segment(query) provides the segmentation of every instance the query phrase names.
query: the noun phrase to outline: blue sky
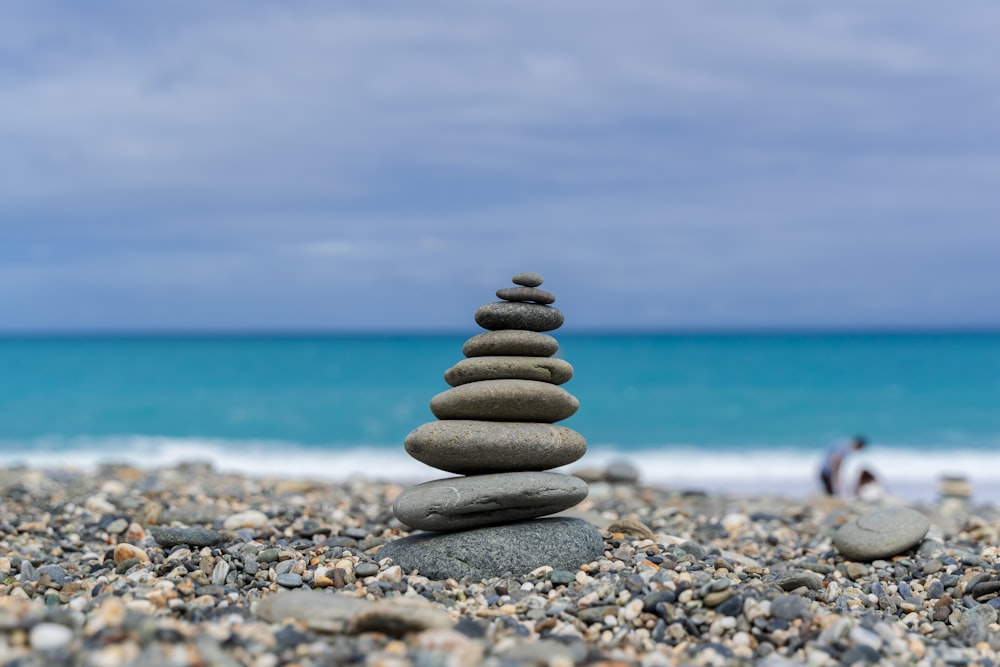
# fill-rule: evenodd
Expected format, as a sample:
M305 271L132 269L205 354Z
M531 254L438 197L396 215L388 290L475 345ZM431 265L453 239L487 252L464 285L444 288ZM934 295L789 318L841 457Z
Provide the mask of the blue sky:
M1000 7L992 3L866 2L454 2L30 2L4 2L0 22L0 330L411 329L473 330L472 312L518 271L540 271L567 317L565 330L814 327L1000 327L1000 219L1000 39Z

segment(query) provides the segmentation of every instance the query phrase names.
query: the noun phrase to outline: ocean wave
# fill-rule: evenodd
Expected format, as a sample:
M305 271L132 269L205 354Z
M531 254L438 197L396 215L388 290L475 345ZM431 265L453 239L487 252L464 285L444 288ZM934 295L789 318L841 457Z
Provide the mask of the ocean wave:
M102 437L44 438L27 441L0 441L0 452L7 464L46 468L90 468L109 463L124 463L147 469L166 467L193 460L209 463L219 470L258 476L280 476L338 481L356 477L409 482L438 478L445 474L409 457L401 445L320 446L280 441L123 435ZM817 471L822 453L777 447L741 450L675 445L627 451L610 445L596 445L577 463L557 469L561 472L604 467L615 460L626 459L639 469L642 482L666 487L737 493L779 493L800 496L817 491ZM964 476L977 490L996 489L1000 500L1000 451L972 449L929 449L875 445L853 455L845 466L844 479L855 479L862 467L874 471L892 492L905 497L926 498L934 494L943 475Z

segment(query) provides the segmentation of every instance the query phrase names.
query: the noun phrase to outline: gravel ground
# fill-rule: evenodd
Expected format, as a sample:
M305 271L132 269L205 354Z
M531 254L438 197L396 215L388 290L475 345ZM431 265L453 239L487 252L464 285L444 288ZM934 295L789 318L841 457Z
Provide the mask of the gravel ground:
M409 533L389 511L401 484L360 479L336 484L287 479L262 479L219 473L200 463L158 470L112 466L86 471L3 469L0 474L0 657L5 665L255 665L489 666L524 665L847 665L860 664L993 665L1000 650L998 509L952 501L914 507L931 518L931 531L917 548L888 560L860 563L844 559L832 544L839 526L876 506L829 499L740 498L592 481L590 497L570 513L591 520L605 535L605 557L573 571L548 569L482 581L435 581L404 571L377 553L384 543Z

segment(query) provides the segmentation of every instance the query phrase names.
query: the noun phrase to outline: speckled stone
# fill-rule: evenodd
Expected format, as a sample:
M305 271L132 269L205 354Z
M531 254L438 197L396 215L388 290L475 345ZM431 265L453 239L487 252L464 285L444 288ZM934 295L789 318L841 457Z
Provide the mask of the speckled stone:
M555 302L555 296L549 292L535 288L525 287L514 287L512 288L502 288L496 291L496 296L501 299L514 302L532 302L547 305Z
M464 359L444 373L444 379L450 386L457 386L471 382L499 379L518 379L533 380L557 384L563 384L572 378L573 368L569 363L561 359L548 357L499 356L482 356Z
M404 490L397 498L393 506L393 512L397 519L411 528L433 531L449 531L540 517L567 509L583 500L588 494L588 485L576 477L548 472L508 472L492 474L449 478L423 483Z
M480 528L451 533L419 533L388 543L376 554L379 559L390 558L407 572L418 571L420 575L437 580L470 578L477 580L500 576L507 572L519 577L545 564L557 570L576 571L581 564L602 558L605 543L596 528L585 521L575 518L551 517L532 521Z
M462 351L465 357L494 356L517 356L550 357L558 351L558 343L556 339L546 334L532 331L511 329L486 332L472 337L465 342Z
M517 285L528 287L538 287L543 283L543 279L541 275L535 272L523 272L516 275L512 278L512 282Z
M557 329L563 324L564 316L561 311L551 306L524 302L518 302L500 301L486 304L478 308L475 314L475 321L484 328L491 330L516 329L543 332Z
M414 458L430 466L453 473L466 475L508 471L545 470L568 464L580 459L586 453L586 442L582 435L566 427L542 423L482 421L468 420L443 420L424 424L412 431L404 440L406 451Z
M930 528L929 520L921 512L905 507L889 507L876 510L846 523L840 527L834 536L834 544L844 557L851 560L866 562L881 559L885 559L904 552L920 543Z
M474 382L458 386L441 393L432 398L429 408L438 419L457 419L495 421L555 422L572 416L580 406L578 400L564 389L550 383L530 380L503 379Z

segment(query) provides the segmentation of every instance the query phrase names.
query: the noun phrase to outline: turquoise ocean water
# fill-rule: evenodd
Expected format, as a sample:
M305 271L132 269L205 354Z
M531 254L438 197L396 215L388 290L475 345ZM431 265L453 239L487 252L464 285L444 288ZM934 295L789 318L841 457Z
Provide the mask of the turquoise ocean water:
M900 495L932 495L941 473L965 473L980 494L1000 493L1000 334L610 335L559 335L561 357L573 364L576 376L564 386L581 401L580 412L562 423L585 435L590 451L578 466L598 466L623 455L637 463L647 481L677 486L735 490L777 490L800 494L815 491L814 473L823 449L836 439L864 432L873 444L854 464L872 468ZM408 458L401 443L411 429L434 418L427 405L435 394L448 388L441 374L462 358L461 345L470 334L430 336L267 336L0 337L0 455L7 464L86 465L109 460L153 466L197 458L247 472L342 478L354 475L429 480L439 473Z

